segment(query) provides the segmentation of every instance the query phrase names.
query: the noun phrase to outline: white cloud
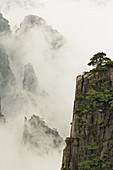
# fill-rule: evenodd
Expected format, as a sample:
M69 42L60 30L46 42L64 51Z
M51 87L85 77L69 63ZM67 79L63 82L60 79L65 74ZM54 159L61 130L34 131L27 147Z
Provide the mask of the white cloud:
M0 169L3 170L38 170L36 169L43 170L47 169L50 170L56 170L60 169L60 156L58 153L45 157L47 156L43 157L42 158L35 154L31 152L27 151L20 145L21 142L19 136L17 136L17 134L19 135L18 129L16 129L16 125L14 130L14 127L5 126L1 127L0 125L0 151L2 155L0 161Z

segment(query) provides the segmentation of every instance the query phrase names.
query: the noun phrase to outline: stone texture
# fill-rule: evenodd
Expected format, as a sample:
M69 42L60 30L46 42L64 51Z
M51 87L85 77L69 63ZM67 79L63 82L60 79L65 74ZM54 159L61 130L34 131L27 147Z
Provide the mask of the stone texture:
M11 85L15 85L16 83L16 81L13 73L10 67L10 65L9 61L8 56L5 49L4 49L3 45L0 44L0 84L1 98L4 94L4 91L7 87Z
M100 75L99 73L91 74L86 74L78 76L76 80L76 89L74 105L73 114L73 118L72 122L71 129L70 137L66 138L66 147L63 152L63 157L62 166L61 170L65 169L66 168L70 170L77 170L79 169L78 165L80 161L86 161L81 159L80 156L76 153L80 150L83 152L81 153L87 156L86 160L88 159L88 152L86 148L87 148L89 141L93 143L98 142L99 147L101 143L102 140L103 142L103 147L100 151L99 149L95 150L95 154L97 154L99 158L102 158L105 152L109 151L111 158L109 158L109 160L113 160L111 155L113 155L113 111L111 110L107 110L103 111L102 109L99 109L95 111L91 114L82 116L82 119L86 121L86 124L80 132L79 127L80 118L78 114L77 113L77 109L79 105L78 101L76 100L76 96L81 92L85 97L86 93L93 88L89 86L89 84L93 84L97 85L95 87L97 91L99 91L102 85L102 81L97 82L97 80L102 78L103 77L107 76L107 78L110 82L109 90L113 91L113 68L109 68L107 72L104 72ZM84 135L85 137L78 141L77 136ZM98 123L104 120L105 120L106 124L102 126L102 125ZM110 168L101 168L99 169L108 170L112 170L113 166ZM92 135L96 137L91 139ZM98 166L97 168L94 169L98 169ZM90 160L90 155L89 158Z

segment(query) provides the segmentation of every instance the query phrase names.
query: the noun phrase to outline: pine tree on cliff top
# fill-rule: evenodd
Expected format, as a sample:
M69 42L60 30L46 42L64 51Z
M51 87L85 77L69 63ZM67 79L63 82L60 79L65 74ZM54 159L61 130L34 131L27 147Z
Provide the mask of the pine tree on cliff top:
M91 58L89 63L87 64L90 66L96 66L96 67L104 65L109 61L111 61L111 59L107 57L106 58L106 54L102 52L100 52L96 54Z

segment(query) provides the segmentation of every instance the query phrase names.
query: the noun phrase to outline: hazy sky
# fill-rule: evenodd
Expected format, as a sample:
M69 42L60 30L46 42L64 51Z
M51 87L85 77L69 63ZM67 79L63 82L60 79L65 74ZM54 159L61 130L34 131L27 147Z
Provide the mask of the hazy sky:
M13 29L15 25L19 25L22 21L25 15L29 14L30 13L35 14L44 18L47 22L49 24L56 29L57 29L69 40L77 54L79 59L79 64L84 63L84 68L85 66L85 62L87 63L88 59L95 53L99 51L103 51L107 53L110 57L113 57L112 43L113 39L113 23L112 19L113 15L113 0L58 0L38 0L40 1L32 0L27 1L17 0L19 1L11 0L5 0L0 2L1 10L4 14L4 16L8 18L9 19ZM77 57L76 55L75 53L75 57Z

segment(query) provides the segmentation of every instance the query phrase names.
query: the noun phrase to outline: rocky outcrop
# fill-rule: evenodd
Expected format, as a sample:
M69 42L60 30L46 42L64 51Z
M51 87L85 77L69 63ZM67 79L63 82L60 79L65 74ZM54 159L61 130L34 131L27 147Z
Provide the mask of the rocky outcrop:
M6 33L4 34L9 33L11 32L9 22L7 19L3 18L2 14L0 12L0 35L2 33Z
M40 91L37 79L34 69L32 65L33 64L28 63L30 64L25 65L24 68L24 74L23 85L23 89L24 89L30 92L35 93Z
M44 19L35 15L29 15L25 17L23 22L20 24L20 28L18 28L16 32L16 36L20 36L19 37L24 35L28 36L29 31L33 31L32 32L33 35L33 32L37 32L37 30L40 35L37 34L37 38L38 36L40 40L41 38L41 42L43 41L48 44L48 48L50 48L50 50L57 50L63 46L66 42L66 41L62 35L56 30L55 30L50 26L46 23Z
M66 139L66 148L64 149L63 156L62 166L61 170L112 170L113 168L113 68L109 68L109 69L94 73L87 73L81 76L78 76L76 82L76 90L74 106L72 123L70 137Z
M3 46L0 44L0 81L1 79L0 84L0 86L1 94L5 88L9 85L14 85L16 83L14 75L12 72L11 67L10 69L10 64L8 58L8 56Z
M56 129L52 129L47 126L43 120L39 116L33 115L28 121L26 117L25 116L24 129L23 139L25 146L29 146L27 147L32 149L30 150L34 150L34 151L43 155L43 154L47 154L51 152L52 150L56 149L57 151L61 151L62 145L63 147L64 142L62 138L59 134L57 130Z
M0 90L2 94L1 95L5 92L2 91L9 85L14 85L16 81L15 80L14 74L13 74L11 69L10 67L9 58L8 60L8 55L5 48L5 43L4 45L2 44L3 38L2 40L4 34L4 37L10 33L11 33L9 22L7 19L3 18L2 14L0 12L0 36L1 40L0 45Z

